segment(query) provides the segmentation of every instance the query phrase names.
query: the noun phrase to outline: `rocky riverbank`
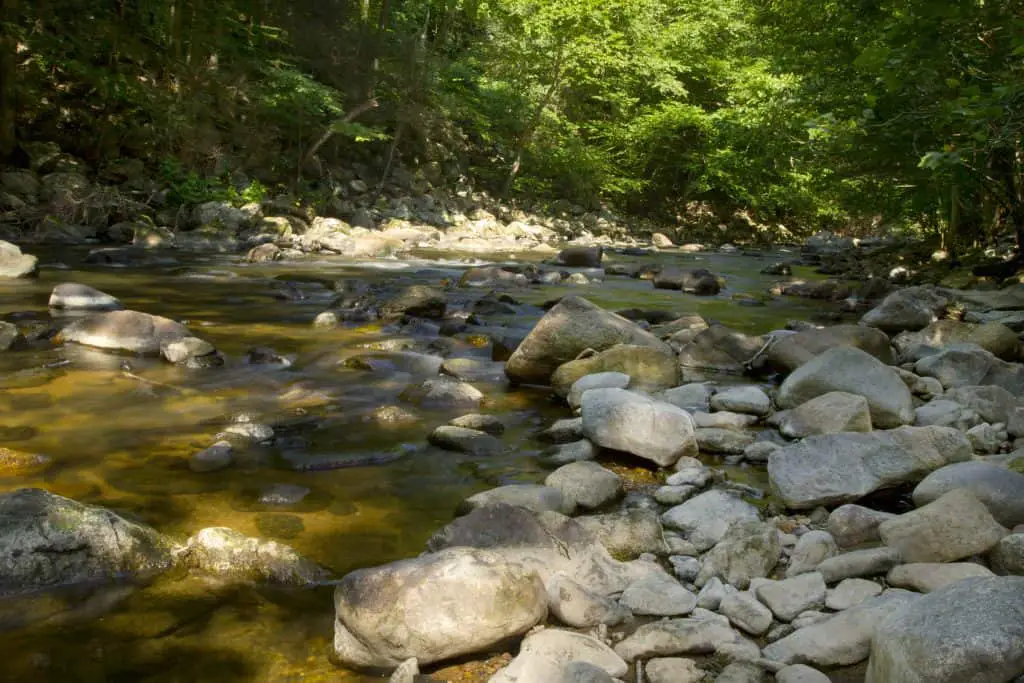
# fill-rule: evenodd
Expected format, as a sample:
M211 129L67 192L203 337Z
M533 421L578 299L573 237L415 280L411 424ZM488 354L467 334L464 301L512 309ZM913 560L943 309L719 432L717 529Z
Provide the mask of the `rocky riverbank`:
M436 448L484 462L505 451L508 416L491 412L484 388L500 382L548 388L564 407L563 419L535 431L550 447L537 459L550 470L542 482L504 484L467 497L419 556L337 575L283 545L215 527L178 539L106 510L37 489L16 489L0 496L0 556L7 595L24 595L70 585L149 580L184 573L230 583L315 586L336 580L333 654L344 667L386 672L400 682L457 660L505 650L518 653L490 681L795 681L1007 681L1024 674L1020 650L1024 563L1024 372L1021 339L1024 294L1019 285L988 293L890 285L845 307L851 323L823 327L804 322L758 336L677 310L607 310L589 300L608 278L636 276L688 302L729 291L729 281L678 254L672 264L608 263L599 247L578 245L552 254L548 263L495 264L463 269L458 281L362 283L353 278L330 283L330 301L308 321L322 335L351 326L386 326L398 336L342 361L352 371L399 367L411 377L395 404L374 414L380 425L421 420L419 411L439 411L450 417L425 437ZM113 296L82 284L64 283L50 293L51 322L4 322L11 353L57 344L151 357L188 373L230 373L237 361L189 324L129 307ZM194 474L213 479L233 469L251 446L277 440L274 419L238 414L186 463ZM295 459L297 470L311 472L388 462L335 455L332 459ZM45 456L6 449L0 465L9 477L46 465ZM40 266L12 245L2 252L11 276L30 276ZM557 286L561 294L539 310L521 300L533 288ZM267 349L252 349L244 363L287 365L295 361ZM295 503L309 492L285 485L260 494ZM765 485L736 480L732 467L763 473ZM304 296L298 285L283 300Z

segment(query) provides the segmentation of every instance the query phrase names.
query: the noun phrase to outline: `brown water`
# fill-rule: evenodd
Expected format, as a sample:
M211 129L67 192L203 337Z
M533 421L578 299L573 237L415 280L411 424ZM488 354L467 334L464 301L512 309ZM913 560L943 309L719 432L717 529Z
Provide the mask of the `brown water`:
M67 280L89 284L120 298L127 307L181 320L228 355L226 368L192 372L150 360L118 357L69 345L0 354L0 446L48 455L53 465L40 473L0 478L0 492L30 485L115 510L181 540L207 526L227 526L246 534L279 539L339 574L420 553L428 536L450 520L457 503L476 491L506 483L541 481L546 474L534 458L542 447L530 437L549 421L569 414L540 391L477 383L487 396L484 411L500 415L507 424L505 455L483 459L436 450L425 443L430 429L459 413L418 412L418 421L404 425L383 424L372 417L379 407L402 404L398 395L414 377L394 370L368 371L343 368L338 362L396 334L382 327L315 329L309 323L333 296L318 280L350 278L433 283L456 277L464 266L425 253L418 260L354 263L336 259L248 267L229 257L180 257L179 265L139 268L44 268L38 280L0 282L0 317L48 322L46 302L53 285ZM200 578L173 576L146 587L51 595L29 602L0 602L0 628L27 621L33 625L0 633L0 681L371 681L376 679L342 671L329 662L332 614L331 589L295 591L220 585ZM514 293L533 305L572 291L611 309L635 306L697 313L758 334L820 310L815 304L787 299L751 309L730 299L734 293L761 294L775 278L757 274L767 259L724 254L700 258L662 255L657 259L683 259L727 276L729 290L709 299L652 289L650 283L614 277L590 288L542 287ZM194 474L187 467L189 455L211 444L228 418L249 412L277 427L276 444L241 451L233 468L214 473ZM278 483L298 484L313 491L298 505L280 509L257 503L261 490ZM295 471L295 464L366 455L397 457L387 464L320 471ZM268 346L295 361L290 367L246 365L243 353L253 346ZM81 251L42 253L42 262L80 263ZM490 350L463 339L455 355L489 357ZM304 300L281 300L282 280L293 280ZM469 297L455 294L455 307Z

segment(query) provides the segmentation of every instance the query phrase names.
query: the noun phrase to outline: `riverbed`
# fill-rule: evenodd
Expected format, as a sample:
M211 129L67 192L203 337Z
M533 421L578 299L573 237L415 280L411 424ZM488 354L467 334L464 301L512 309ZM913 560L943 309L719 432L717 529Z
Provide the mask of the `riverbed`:
M168 262L138 267L82 266L82 249L36 251L43 266L37 279L0 282L0 316L28 328L50 326L47 298L55 284L74 280L117 296L127 308L179 319L226 354L225 367L191 371L150 359L114 355L71 345L43 343L30 350L0 354L0 446L46 455L51 464L40 471L0 477L0 492L31 486L108 508L180 540L205 527L220 526L287 544L341 576L350 570L417 555L433 532L450 520L458 503L475 492L502 484L541 482L548 472L536 459L545 446L532 437L547 424L570 413L540 388L511 388L498 378L473 383L486 395L483 411L503 419L505 454L480 458L443 451L426 444L428 432L457 414L411 408L398 396L416 375L386 361L353 365L345 360L380 349L429 347L432 337L376 324L316 329L310 322L336 295L332 283L344 280L434 285L456 281L470 265L532 258L419 252L400 260L354 261L331 257L256 265L241 264L237 256L169 254ZM329 660L333 613L330 587L306 591L227 586L195 577L165 576L152 585L48 595L28 601L0 601L0 679L47 681L338 681L357 683L381 680L339 670ZM542 303L572 293L612 310L633 307L697 314L749 333L763 333L823 311L821 302L764 297L776 277L760 274L761 267L794 254L686 254L668 252L647 256L609 255L608 262L677 262L723 275L728 287L712 298L654 289L649 281L611 276L588 286L530 286L506 292L522 303L514 324L524 326L543 315ZM197 474L188 468L189 456L213 443L224 425L242 416L269 422L277 431L274 443L242 451L231 469ZM459 335L445 345L451 355L490 359L492 349L476 335ZM295 506L260 503L260 494L281 483L310 490ZM245 356L252 347L272 348L286 363L252 364ZM449 309L464 308L483 292L453 289ZM417 418L411 422L386 419L388 405L412 409ZM814 277L810 270L797 269L797 277Z

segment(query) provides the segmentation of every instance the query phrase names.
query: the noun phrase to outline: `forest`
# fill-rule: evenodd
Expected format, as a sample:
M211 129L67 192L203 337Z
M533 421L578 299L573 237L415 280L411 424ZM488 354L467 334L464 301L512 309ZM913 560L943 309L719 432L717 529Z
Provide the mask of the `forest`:
M250 189L285 187L298 192L322 192L339 169L357 167L376 179L401 169L430 185L465 182L506 199L614 208L629 215L682 224L701 211L726 217L738 211L798 235L824 228L851 235L889 233L928 234L952 248L968 248L1012 236L1024 243L1024 9L1019 0L719 0L349 0L0 0L0 156L17 166L20 149L33 142L50 142L98 167L113 159L136 159L175 188L182 201L200 201L240 176Z

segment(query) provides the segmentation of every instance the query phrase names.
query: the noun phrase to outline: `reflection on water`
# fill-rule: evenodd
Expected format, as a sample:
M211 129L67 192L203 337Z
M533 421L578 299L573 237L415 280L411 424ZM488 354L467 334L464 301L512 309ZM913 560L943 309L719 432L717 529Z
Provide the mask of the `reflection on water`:
M379 355L353 367L343 361L388 337L378 325L359 329L314 329L309 322L335 295L328 285L343 278L437 283L444 277L456 279L466 264L447 255L423 254L418 259L354 263L322 258L307 262L245 267L224 257L192 259L187 266L130 269L44 270L37 281L0 282L0 315L47 324L47 297L54 284L73 279L119 297L127 307L181 320L228 355L225 368L190 372L149 359L121 357L78 347L55 347L0 354L0 446L48 456L46 467L0 477L0 492L31 485L115 510L181 540L205 526L227 526L249 535L278 538L337 573L421 553L428 535L449 520L457 502L480 489L507 483L541 481L545 474L534 459L540 447L529 438L541 425L566 414L538 390L509 390L499 382L477 382L487 397L485 410L503 416L507 454L477 459L428 447L426 433L457 413L431 413L410 406L414 421L382 419L382 407L400 405L399 395L418 370L398 357ZM286 591L217 585L196 577L163 577L151 586L120 586L0 602L0 628L33 619L35 627L1 634L2 680L81 681L344 681L377 680L339 672L328 660L332 613L330 590ZM704 299L652 289L649 282L613 278L587 288L541 287L515 293L524 302L536 305L571 291L612 309L637 306L696 313L748 331L763 332L810 313L809 303L784 301L757 308L742 307L730 300L731 293L761 293L772 280L759 274L764 258L709 256L685 260L726 275L730 287L719 297ZM244 447L231 468L215 473L192 473L188 456L212 444L231 417L244 413L272 424L279 438L271 445ZM260 497L280 484L309 490L297 505L270 505ZM245 364L246 350L265 346L295 361L290 366ZM489 359L490 349L458 341L455 355ZM82 254L70 250L42 258L76 263ZM291 282L288 296L281 296L281 281ZM469 300L465 293L455 293L455 304Z

